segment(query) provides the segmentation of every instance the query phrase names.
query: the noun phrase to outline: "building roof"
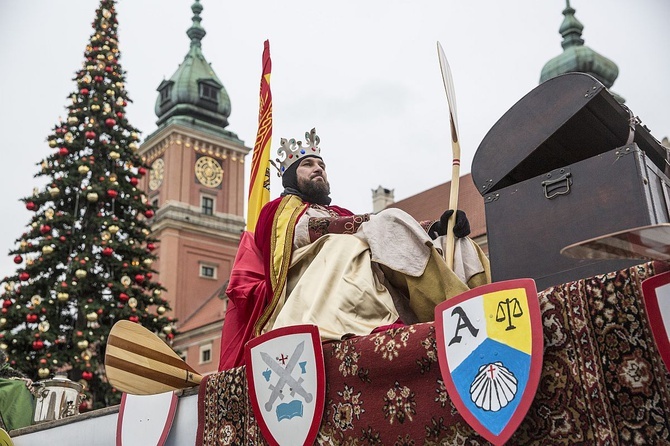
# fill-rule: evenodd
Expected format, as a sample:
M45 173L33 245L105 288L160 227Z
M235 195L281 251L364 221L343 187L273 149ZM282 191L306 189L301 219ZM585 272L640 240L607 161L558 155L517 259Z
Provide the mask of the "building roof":
M184 333L197 328L203 327L216 322L222 321L225 317L227 298L225 291L228 285L227 281L208 298L204 301L202 305L183 321L178 321L178 328L179 332Z
M451 180L410 197L391 204L386 208L398 208L403 210L419 221L432 220L437 220L448 207L450 198ZM486 234L486 223L483 197L478 191L473 181L470 173L460 177L458 208L465 212L470 223L471 229L470 237L474 238Z

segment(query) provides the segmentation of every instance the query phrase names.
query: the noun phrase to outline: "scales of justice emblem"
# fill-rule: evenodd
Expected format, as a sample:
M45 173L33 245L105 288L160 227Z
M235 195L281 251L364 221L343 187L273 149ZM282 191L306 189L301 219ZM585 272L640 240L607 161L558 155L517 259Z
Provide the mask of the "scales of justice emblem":
M436 307L435 313L438 359L442 376L450 398L467 423L481 435L495 445L502 445L509 439L524 418L536 392L542 367L543 343L541 316L535 283L532 279L517 279L481 286L442 303Z
M316 437L323 413L325 397L325 371L322 348L318 328L314 325L298 325L273 330L248 342L245 347L245 353L250 397L253 409L264 437L270 444L281 445L312 444Z

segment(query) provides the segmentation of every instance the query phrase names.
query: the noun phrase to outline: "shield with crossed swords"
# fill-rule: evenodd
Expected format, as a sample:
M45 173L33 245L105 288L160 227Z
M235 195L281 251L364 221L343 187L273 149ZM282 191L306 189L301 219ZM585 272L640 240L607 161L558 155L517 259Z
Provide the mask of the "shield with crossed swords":
M645 279L642 283L643 296L649 322L657 348L666 367L670 372L670 271Z
M502 445L509 439L524 418L536 392L542 368L543 352L543 340L541 316L535 282L531 279L517 279L493 283L476 288L441 303L435 308L435 320L438 361L445 386L454 405L468 424L483 437L495 445Z
M325 396L325 372L323 354L318 328L314 325L297 325L273 330L248 342L245 347L245 353L250 399L263 436L271 445L286 445L313 444L323 415Z

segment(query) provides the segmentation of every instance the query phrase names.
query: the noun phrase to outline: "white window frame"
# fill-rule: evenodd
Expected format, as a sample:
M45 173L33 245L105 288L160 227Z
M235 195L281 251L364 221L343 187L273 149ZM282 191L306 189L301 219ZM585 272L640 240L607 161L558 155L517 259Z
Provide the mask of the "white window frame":
M204 215L214 215L216 207L216 197L208 194L201 194L200 199L200 212ZM205 208L204 203L205 199L211 200L211 213L209 213L205 212Z
M199 277L207 279L216 280L218 275L218 265L206 262L200 262L199 265ZM213 274L211 276L209 275L204 274L204 268L210 268L213 270Z
M199 350L199 364L204 364L211 363L213 360L213 344L214 343L210 342L206 344L200 345ZM209 352L209 358L208 360L204 360L203 356L204 356L205 352Z

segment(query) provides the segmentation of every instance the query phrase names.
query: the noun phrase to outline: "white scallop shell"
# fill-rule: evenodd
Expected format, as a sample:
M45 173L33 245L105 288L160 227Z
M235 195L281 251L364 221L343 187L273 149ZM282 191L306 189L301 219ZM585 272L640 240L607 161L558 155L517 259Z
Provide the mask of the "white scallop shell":
M476 406L486 411L491 411L495 412L500 410L509 404L514 398L518 389L518 381L512 372L508 369L500 362L496 362L481 366L470 387L470 395L471 399Z

